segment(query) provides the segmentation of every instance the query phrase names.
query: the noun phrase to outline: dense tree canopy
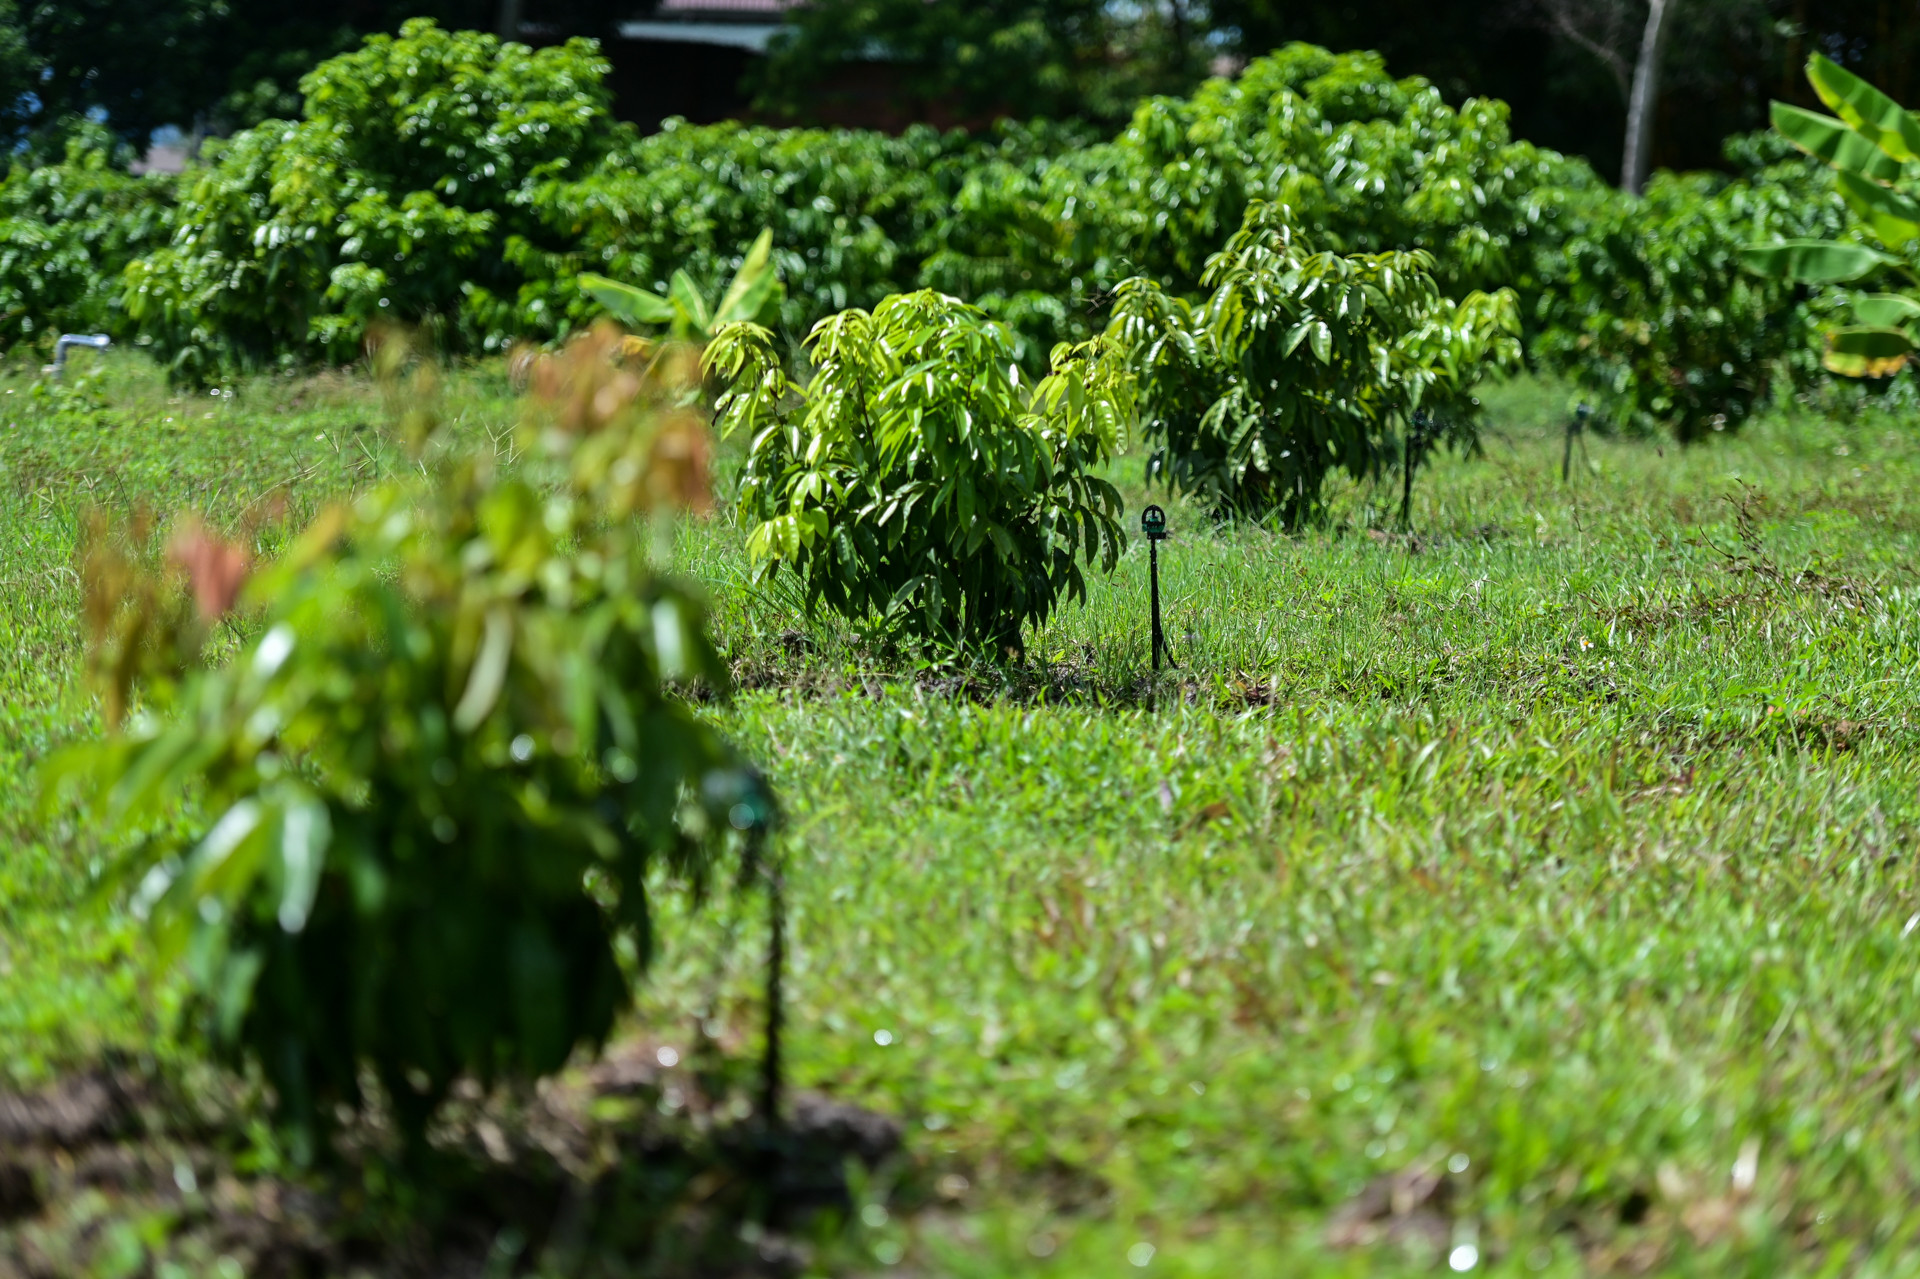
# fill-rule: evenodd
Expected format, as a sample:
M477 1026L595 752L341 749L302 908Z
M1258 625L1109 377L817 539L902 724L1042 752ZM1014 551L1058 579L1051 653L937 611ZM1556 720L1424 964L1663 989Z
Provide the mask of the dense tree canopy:
M158 125L205 126L221 131L299 113L298 79L322 60L354 48L367 34L395 32L408 17L429 17L450 29L495 30L502 14L501 0L232 0L169 0L134 4L120 0L0 0L0 98L16 106L0 115L0 124L19 132L42 131L89 112L101 112L119 135L139 143ZM650 7L653 0L519 0L518 17L560 34L605 35L616 18Z
M1510 103L1517 133L1537 143L1587 156L1605 173L1618 171L1627 88L1647 9L1645 0L1159 0L1120 4L1089 0L817 0L803 9L759 78L762 106L800 114L838 67L880 55L913 68L901 81L923 100L1012 114L1125 118L1130 100L1142 92L1186 91L1219 58L1244 60L1297 40L1332 49L1376 49L1398 73L1424 76L1454 104L1476 95ZM1765 127L1768 98L1808 99L1801 70L1809 53L1822 50L1898 95L1914 77L1920 38L1913 0L1673 0L1655 134L1655 165L1674 168L1715 167L1726 135Z
M819 118L849 64L885 63L903 117L983 122L996 116L1078 118L1109 125L1124 121L1143 94L1188 92L1220 60L1246 60L1291 41L1380 52L1397 73L1424 76L1453 104L1477 95L1509 102L1517 135L1587 157L1608 174L1618 170L1627 90L1647 0L986 0L816 0L792 11L789 30L748 80L762 110L804 122ZM444 28L498 31L504 21L544 44L576 35L609 38L617 20L650 12L658 0L183 0L135 4L119 0L0 0L0 129L29 136L91 111L132 142L164 123L223 131L298 113L298 78L317 63L411 17L431 17ZM1800 68L1812 52L1823 52L1896 95L1912 96L1920 37L1914 0L1674 0L1654 134L1654 163L1672 169L1715 166L1728 134L1765 127L1768 98L1808 99Z

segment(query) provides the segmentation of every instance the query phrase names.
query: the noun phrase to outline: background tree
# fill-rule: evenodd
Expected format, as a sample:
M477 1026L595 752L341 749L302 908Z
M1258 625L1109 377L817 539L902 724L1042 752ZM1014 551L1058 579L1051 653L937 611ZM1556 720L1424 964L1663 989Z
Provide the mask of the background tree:
M273 118L298 117L300 77L328 58L355 48L367 34L393 33L410 17L429 17L448 29L496 30L502 17L499 0L316 0L294 5L277 0L170 0L131 4L113 0L0 0L0 96L13 107L0 111L0 126L18 134L56 130L62 121L100 112L115 133L139 147L163 124L222 133ZM546 41L571 35L610 36L617 20L651 8L655 0L520 0L518 16Z
M0 130L18 131L32 111L32 94L40 67L29 46L14 0L0 0L0 104Z
M1371 0L1363 4L1312 0L1211 0L1206 19L1225 46L1251 57L1295 39L1334 48L1380 51L1396 75L1424 75L1454 103L1470 96L1498 97L1511 105L1514 133L1537 144L1584 156L1603 172L1620 172L1624 161L1625 115L1648 14L1648 0ZM1908 0L1668 0L1659 98L1650 116L1646 168L1722 168L1721 142L1730 134L1766 128L1769 94L1814 106L1801 72L1809 53L1824 50L1898 96L1912 91L1920 58L1920 29Z
M215 0L175 0L171 3L125 4L110 0L29 0L24 6L0 8L0 18L9 28L0 39L8 48L23 48L30 68L31 99L9 96L17 105L16 128L41 129L95 111L104 111L122 137L143 139L154 127L190 119L200 104L194 86L205 50L204 40L218 16Z
M1702 50L1767 47L1780 33L1765 0L1521 0L1516 16L1593 59L1612 79L1624 109L1620 186L1626 191L1641 193L1653 164L1663 90L1674 88L1678 99L1690 102L1715 97L1715 80L1733 69L1723 57L1699 57ZM1730 132L1751 127L1757 122L1743 118L1727 122ZM1742 100L1743 115L1753 104Z

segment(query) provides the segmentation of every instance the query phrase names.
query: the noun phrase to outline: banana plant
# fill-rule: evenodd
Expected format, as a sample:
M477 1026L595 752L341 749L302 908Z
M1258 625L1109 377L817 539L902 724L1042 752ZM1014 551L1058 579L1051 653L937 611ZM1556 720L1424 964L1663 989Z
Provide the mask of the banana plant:
M1834 168L1839 192L1885 251L1866 244L1825 240L1790 240L1743 249L1742 263L1760 274L1812 284L1847 284L1890 270L1908 279L1909 292L1858 294L1851 303L1854 323L1828 332L1824 366L1846 377L1884 377L1900 370L1920 349L1920 271L1920 204L1908 166L1920 158L1920 120L1883 92L1817 53L1809 60L1808 78L1832 117L1777 101L1771 105L1771 122L1792 144Z
M581 287L615 318L630 327L665 325L674 340L706 344L721 327L738 321L765 322L775 314L786 295L771 262L772 230L767 229L755 240L738 271L718 301L710 304L684 269L674 271L666 296L588 272L578 276Z

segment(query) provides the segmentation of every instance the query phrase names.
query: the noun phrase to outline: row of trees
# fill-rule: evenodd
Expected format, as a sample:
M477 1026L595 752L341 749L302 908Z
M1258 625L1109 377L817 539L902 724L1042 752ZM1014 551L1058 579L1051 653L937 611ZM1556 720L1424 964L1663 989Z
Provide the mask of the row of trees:
M1377 50L1402 73L1426 76L1453 103L1478 95L1511 103L1517 133L1537 143L1584 156L1637 192L1654 165L1678 169L1717 166L1724 136L1764 127L1769 95L1811 102L1798 72L1810 52L1827 51L1898 91L1910 74L1920 43L1892 0L1816 5L1797 0L1374 0L1362 4L1276 0L1162 0L1116 7L1101 0L994 0L929 5L922 0L829 1L796 9L789 43L769 61L758 83L761 107L798 112L835 66L880 46L915 66L910 83L928 99L957 99L976 112L1011 106L1021 113L1123 118L1143 92L1187 92L1206 71L1291 42ZM993 59L994 75L982 75L975 56Z
M203 127L218 133L299 111L298 80L318 62L357 46L368 33L395 31L407 18L429 17L448 27L495 30L501 18L502 0L305 0L297 4L257 0L0 0L0 125L30 137L59 131L63 123L101 111L120 136L140 146L158 126ZM529 15L559 30L605 37L614 22L655 0L534 0Z
M1920 28L1888 0L1369 0L1365 4L1255 0L818 0L791 10L788 35L750 77L759 111L805 123L819 86L848 61L883 55L901 68L900 87L922 106L1120 124L1144 94L1189 92L1209 71L1293 41L1380 51L1400 73L1426 76L1451 103L1481 95L1509 102L1519 136L1587 158L1637 191L1650 167L1715 167L1725 135L1763 127L1769 95L1813 105L1798 71L1810 54L1823 51L1898 96L1908 92L1920 54ZM293 6L261 0L188 0L132 5L111 0L0 0L0 101L6 125L29 134L98 108L124 137L140 142L158 124L199 125L219 132L298 111L298 78L316 63L413 17L545 42L581 34L613 46L618 21L652 10L659 0L321 0Z
M1377 56L1291 45L1186 98L1156 97L1107 142L1080 126L1005 125L984 136L680 125L644 139L608 118L603 61L584 41L542 50L420 23L321 65L303 80L302 120L267 122L210 148L204 163L177 182L128 178L83 147L64 165L14 169L0 197L0 341L43 342L50 326L145 343L184 382L220 382L251 369L352 359L370 321L396 321L426 330L449 353L498 352L516 340L563 337L599 312L578 282L591 273L666 295L715 290L765 229L784 290L773 327L795 344L824 316L925 287L973 303L1008 328L1025 372L1043 374L1053 345L1104 331L1117 286L1137 276L1191 301L1215 288L1202 275L1256 200L1283 206L1319 247L1343 254L1427 250L1444 296L1514 289L1528 359L1580 381L1617 423L1689 437L1734 426L1769 395L1821 375L1809 338L1830 298L1739 271L1739 247L1765 239L1854 234L1830 175L1775 140L1749 137L1727 154L1744 178L1657 176L1642 200L1621 195L1584 163L1513 139L1502 103L1474 99L1456 109L1420 79L1393 80Z
M403 428L417 464L355 502L325 511L278 562L264 568L189 517L161 550L149 524L117 538L96 526L81 559L90 654L110 732L55 756L43 777L49 798L85 796L125 850L112 875L189 967L196 1011L212 1044L270 1081L296 1155L324 1158L335 1117L376 1090L417 1160L433 1113L458 1081L536 1078L606 1041L653 949L653 895L672 885L700 894L727 865L775 893L763 1121L777 1120L778 874L764 856L773 798L743 751L689 709L679 685L728 683L695 594L655 567L647 523L708 507L709 413L748 437L738 501L756 559L800 575L808 601L922 639L1003 651L1118 560L1120 496L1097 474L1138 418L1171 485L1206 496L1220 513L1302 514L1333 466L1366 477L1429 414L1470 424L1474 380L1520 357L1514 292L1444 297L1425 251L1331 252L1309 245L1283 205L1256 199L1200 270L1198 299L1139 275L1122 282L1105 332L1052 350L1048 374L1028 389L1011 333L979 309L924 289L824 318L808 336L812 377L800 380L771 328L781 305L764 236L714 307L680 274L663 297L584 275L575 284L671 331L664 341L634 340L603 324L530 366L533 397L513 464L440 428L429 366L416 369ZM1784 137L1833 167L1876 244L1817 237L1747 250L1747 266L1811 283L1913 273L1920 209L1902 166L1920 157L1920 122L1890 98L1826 60L1814 60L1813 83L1833 116L1779 109ZM1880 375L1911 357L1920 308L1908 291L1860 298L1829 348L1836 372ZM1390 91L1320 50L1300 50L1333 108ZM246 641L229 661L206 663L206 640L235 611ZM397 378L406 356L391 342L375 345L375 366ZM451 38L421 24L409 55ZM1289 89L1276 96L1276 116L1305 107ZM378 41L353 68L378 70Z

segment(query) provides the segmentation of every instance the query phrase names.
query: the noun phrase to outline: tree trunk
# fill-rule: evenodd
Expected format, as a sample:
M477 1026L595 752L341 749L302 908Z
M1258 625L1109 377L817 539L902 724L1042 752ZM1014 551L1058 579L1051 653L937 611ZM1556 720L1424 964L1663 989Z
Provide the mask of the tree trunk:
M1629 98L1621 187L1630 193L1639 194L1643 189L1649 168L1654 116L1657 104L1659 70L1670 9L1679 0L1649 0L1649 8Z
M521 33L523 6L522 0L500 0L498 14L498 34L502 40L519 40Z

